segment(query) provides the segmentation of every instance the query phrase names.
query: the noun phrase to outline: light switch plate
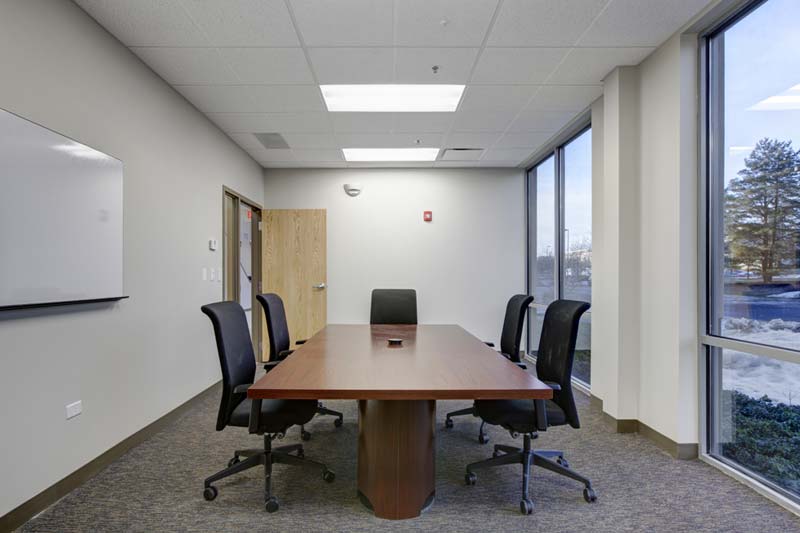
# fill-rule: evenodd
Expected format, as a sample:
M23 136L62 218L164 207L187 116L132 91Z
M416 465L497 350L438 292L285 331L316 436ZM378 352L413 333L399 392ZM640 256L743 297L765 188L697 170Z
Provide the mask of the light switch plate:
M76 417L82 413L82 402L81 400L66 405L66 419L70 419Z

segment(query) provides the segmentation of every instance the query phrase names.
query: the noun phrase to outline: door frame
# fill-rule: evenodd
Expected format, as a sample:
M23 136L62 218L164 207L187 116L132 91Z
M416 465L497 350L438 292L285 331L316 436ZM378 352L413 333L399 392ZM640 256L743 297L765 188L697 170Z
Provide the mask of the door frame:
M246 205L255 213L251 220L252 226L252 255L251 292L251 321L252 327L251 336L255 354L261 354L263 350L263 334L261 313L257 311L260 307L255 297L263 288L262 274L262 218L263 206L223 184L222 199L222 251L223 299L230 299L226 292L232 274L227 267L228 252L225 238L227 227L225 212L227 198L232 198L234 202L233 226L232 231L238 241L240 234L240 217L242 204ZM232 250L235 267L233 275L233 293L238 296L241 288L239 263L240 259L239 245ZM233 301L237 301L234 297Z

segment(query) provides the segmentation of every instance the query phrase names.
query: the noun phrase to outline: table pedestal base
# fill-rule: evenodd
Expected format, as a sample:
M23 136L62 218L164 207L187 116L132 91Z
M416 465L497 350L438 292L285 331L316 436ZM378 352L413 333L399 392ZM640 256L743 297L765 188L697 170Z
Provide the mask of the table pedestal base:
M359 413L358 490L362 499L366 499L377 517L390 519L404 519L416 517L432 503L435 492L435 400L359 400Z

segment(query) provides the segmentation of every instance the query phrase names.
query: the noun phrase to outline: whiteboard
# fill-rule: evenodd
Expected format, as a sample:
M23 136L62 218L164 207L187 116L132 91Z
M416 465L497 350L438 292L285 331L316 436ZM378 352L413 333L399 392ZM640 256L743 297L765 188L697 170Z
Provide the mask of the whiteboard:
M121 161L6 111L0 110L0 309L122 298L123 294L123 166Z

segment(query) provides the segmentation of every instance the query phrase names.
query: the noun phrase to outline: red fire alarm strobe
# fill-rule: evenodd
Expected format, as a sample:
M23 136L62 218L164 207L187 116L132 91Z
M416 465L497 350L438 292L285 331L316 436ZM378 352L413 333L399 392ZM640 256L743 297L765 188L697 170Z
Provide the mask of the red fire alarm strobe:
M432 220L432 211L424 211L423 216L423 220L426 222L431 222Z

